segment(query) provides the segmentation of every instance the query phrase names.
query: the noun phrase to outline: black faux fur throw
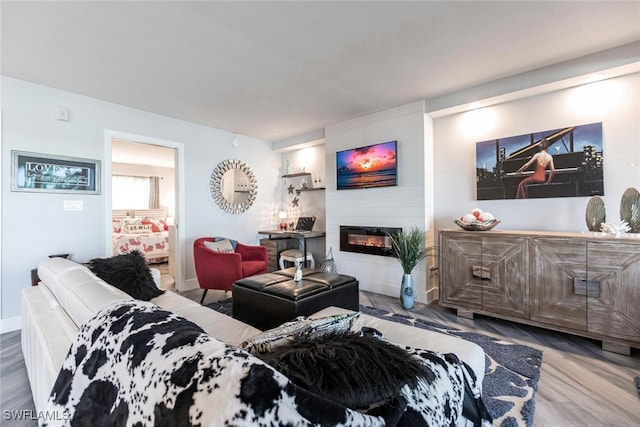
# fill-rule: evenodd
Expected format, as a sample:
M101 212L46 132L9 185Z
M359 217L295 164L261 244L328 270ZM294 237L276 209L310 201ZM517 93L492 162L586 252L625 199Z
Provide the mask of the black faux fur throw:
M95 275L111 285L125 292L134 298L147 301L164 293L164 291L157 288L150 271L149 267L143 254L138 249L130 252L107 258L96 258L89 261L86 265Z
M258 357L284 374L295 384L304 389L313 391L326 399L356 410L367 409L374 405L389 401L399 396L402 388L407 385L413 389L417 387L419 380L433 381L433 372L416 357L401 348L373 335L361 335L354 332L344 334L328 334L318 338L301 338L279 347Z

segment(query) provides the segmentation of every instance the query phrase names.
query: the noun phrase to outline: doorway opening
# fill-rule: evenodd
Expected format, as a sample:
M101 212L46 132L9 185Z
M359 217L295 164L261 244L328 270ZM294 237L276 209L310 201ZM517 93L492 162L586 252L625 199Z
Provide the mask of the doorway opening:
M180 291L184 281L183 277L180 229L179 220L182 207L180 185L182 145L165 141L111 132L107 138L110 161L109 168L105 168L105 175L109 191L105 194L109 208L106 217L110 223L107 240L108 254L115 255L138 249L145 257L149 266L156 269L161 273L160 280L162 288Z

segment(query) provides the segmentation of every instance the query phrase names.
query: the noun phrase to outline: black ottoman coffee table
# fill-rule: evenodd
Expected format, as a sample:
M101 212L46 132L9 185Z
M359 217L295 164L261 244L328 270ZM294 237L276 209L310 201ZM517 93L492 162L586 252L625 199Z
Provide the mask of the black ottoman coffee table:
M306 316L330 306L336 306L355 311L359 311L359 282L352 276L326 273L302 268L303 276L301 281L297 282L293 280L296 269L293 267L288 269L252 276L236 281L232 288L233 317L262 330L270 329L299 316Z

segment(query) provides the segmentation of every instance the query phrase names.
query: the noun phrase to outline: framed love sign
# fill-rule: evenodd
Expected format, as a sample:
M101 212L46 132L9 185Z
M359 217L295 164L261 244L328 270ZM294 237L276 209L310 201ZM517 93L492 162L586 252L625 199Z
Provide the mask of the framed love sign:
M12 150L12 191L35 192L62 193L100 194L100 170L101 164L100 160L18 151Z

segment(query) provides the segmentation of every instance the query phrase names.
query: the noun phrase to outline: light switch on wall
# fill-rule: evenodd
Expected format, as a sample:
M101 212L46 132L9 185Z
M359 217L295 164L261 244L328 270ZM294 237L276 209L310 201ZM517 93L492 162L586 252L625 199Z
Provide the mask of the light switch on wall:
M83 201L81 200L64 200L64 210L67 211L82 211L83 209Z

